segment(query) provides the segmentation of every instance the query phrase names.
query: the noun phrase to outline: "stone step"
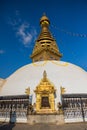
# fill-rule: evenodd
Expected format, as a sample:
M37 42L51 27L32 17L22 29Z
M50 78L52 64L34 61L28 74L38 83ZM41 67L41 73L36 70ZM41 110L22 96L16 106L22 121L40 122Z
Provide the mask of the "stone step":
M64 116L63 115L59 115L55 114L56 115L47 114L41 115L43 114L39 115L28 115L28 116L27 120L28 118L27 122L30 124L41 123L54 123L58 125L59 124L64 124Z

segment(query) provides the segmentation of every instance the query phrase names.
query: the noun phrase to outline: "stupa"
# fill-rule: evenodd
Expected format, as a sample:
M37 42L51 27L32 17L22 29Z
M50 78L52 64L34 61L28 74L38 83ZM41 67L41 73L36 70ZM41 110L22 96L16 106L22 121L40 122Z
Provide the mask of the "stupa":
M36 41L31 55L32 63L26 65L22 67L17 70L6 79L0 79L0 96L3 97L13 96L15 97L17 95L26 95L25 90L26 92L26 88L29 88L29 95L32 97L31 100L32 105L35 104L35 112L38 114L57 114L58 112L58 103L62 101L61 96L63 94L65 88L65 94L67 95L71 94L75 95L86 94L87 92L87 72L80 67L71 63L63 61L60 61L62 55L59 50L58 44L56 42L49 29L50 23L50 21L46 15L43 15L40 20L41 31ZM71 96L73 97L69 98L70 100L75 96ZM79 98L81 97L77 97L75 98Z

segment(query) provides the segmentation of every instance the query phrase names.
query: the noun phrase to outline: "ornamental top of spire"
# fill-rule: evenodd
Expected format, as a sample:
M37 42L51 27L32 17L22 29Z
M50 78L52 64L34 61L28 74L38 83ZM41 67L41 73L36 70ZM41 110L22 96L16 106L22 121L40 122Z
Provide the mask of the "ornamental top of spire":
M50 23L49 19L48 18L45 14L46 13L44 13L40 20L40 24L41 26L44 25L49 25Z
M44 69L43 75L43 79L46 80L47 76L47 74L45 70Z

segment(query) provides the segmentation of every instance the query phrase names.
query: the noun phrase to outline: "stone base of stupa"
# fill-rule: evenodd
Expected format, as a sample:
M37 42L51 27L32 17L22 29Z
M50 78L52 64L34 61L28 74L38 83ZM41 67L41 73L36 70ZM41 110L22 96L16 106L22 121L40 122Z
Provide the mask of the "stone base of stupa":
M28 115L27 122L27 123L31 124L40 123L54 123L58 125L60 124L64 124L64 117L61 113L61 115L55 114L38 114L34 115Z

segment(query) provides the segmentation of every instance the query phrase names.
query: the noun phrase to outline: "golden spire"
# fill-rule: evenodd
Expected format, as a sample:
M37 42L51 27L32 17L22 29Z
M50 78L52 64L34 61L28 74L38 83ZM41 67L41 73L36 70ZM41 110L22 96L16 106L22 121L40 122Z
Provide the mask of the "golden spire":
M50 22L48 18L45 14L41 17L40 22L41 28L41 32L37 40L37 41L44 40L54 40L54 39L49 30L49 28Z
M37 39L32 53L31 57L33 61L33 62L47 60L60 60L60 59L62 56L60 53L57 45L56 42L51 33L49 30L50 21L46 15L44 14L41 18L40 20L41 30L40 34Z

